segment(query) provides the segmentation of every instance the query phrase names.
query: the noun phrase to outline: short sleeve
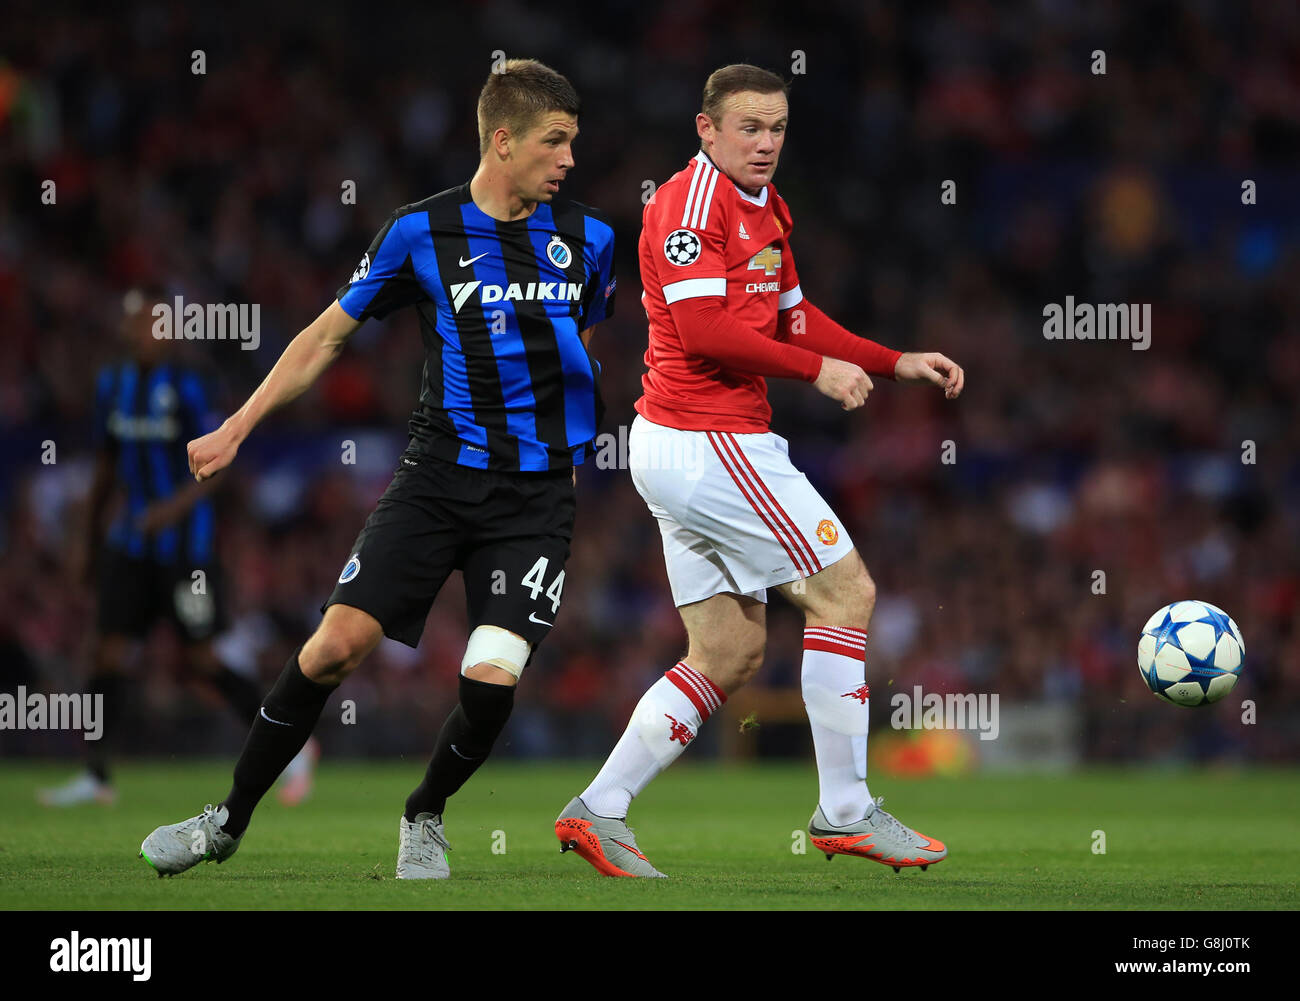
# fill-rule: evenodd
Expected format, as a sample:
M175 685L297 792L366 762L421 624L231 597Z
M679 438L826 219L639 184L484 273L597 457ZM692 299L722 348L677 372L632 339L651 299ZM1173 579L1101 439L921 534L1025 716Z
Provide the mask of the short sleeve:
M347 284L337 291L336 296L342 309L355 319L361 321L372 317L381 318L398 309L426 299L427 295L415 272L405 229L417 215L394 213L375 237Z
M614 232L607 223L589 215L586 221L587 243L589 252L588 269L588 290L584 300L580 329L588 328L613 316L617 283L614 261Z
M727 227L723 200L712 197L720 174L713 166L698 162L692 184L675 185L676 191L660 203L648 205L645 220L650 254L667 306L690 297L726 297L727 274L725 252Z

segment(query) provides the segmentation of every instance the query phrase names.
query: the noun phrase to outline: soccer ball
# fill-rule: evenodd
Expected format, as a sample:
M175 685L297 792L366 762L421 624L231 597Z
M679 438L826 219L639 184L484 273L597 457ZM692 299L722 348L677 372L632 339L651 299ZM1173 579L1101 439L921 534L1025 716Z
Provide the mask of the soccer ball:
M1156 612L1144 626L1138 646L1138 667L1143 680L1156 696L1180 706L1191 707L1210 704L1224 697L1236 685L1244 660L1244 642L1236 623L1218 607L1202 601L1186 600L1168 605Z

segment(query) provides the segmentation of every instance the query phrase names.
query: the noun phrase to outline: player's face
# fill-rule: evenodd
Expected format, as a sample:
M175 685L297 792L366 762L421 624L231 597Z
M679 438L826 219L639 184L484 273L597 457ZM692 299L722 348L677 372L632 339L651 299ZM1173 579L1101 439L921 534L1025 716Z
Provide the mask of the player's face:
M153 335L154 317L152 313L152 304L139 290L133 289L124 296L122 316L120 322L120 334L132 355L142 363L151 364L157 361L162 355L165 348L164 342Z
M537 123L512 145L510 167L516 194L526 202L549 202L557 193L567 173L575 164L571 146L579 130L575 116L556 111L543 114Z
M719 169L744 191L755 195L772 180L784 141L788 115L787 101L783 93L763 94L745 91L730 95L724 99L721 120L717 123L702 113L697 116L697 129L705 149Z

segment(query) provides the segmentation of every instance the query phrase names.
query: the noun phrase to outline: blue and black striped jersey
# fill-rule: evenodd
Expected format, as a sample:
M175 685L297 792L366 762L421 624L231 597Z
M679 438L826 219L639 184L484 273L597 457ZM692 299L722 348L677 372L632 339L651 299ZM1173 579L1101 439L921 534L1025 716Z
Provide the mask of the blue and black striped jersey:
M219 423L198 372L166 363L143 371L133 360L102 368L96 380L94 439L96 447L110 449L114 455L117 481L125 494L125 504L108 531L108 545L129 555L171 565L182 560L191 567L206 566L214 557L215 509L211 499L201 498L184 517L149 537L136 528L136 521L150 503L168 499L190 481L186 446L190 440L214 430Z
M542 471L568 468L583 461L602 417L596 365L586 349L579 332L612 314L615 292L612 227L598 212L578 203L559 199L538 205L528 218L510 222L496 220L474 206L468 183L396 210L379 232L348 284L337 291L341 307L353 318L381 317L405 305L417 306L426 356L419 404L408 426L412 446L423 453L471 467L508 471Z

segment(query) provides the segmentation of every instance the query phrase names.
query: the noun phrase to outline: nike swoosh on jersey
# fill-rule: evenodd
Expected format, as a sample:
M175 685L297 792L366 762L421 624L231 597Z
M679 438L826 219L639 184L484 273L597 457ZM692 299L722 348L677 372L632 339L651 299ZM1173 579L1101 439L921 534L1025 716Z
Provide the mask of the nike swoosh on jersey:
M459 266L463 268L488 255L489 252L485 252L467 260L460 258L459 261Z
M530 613L529 620L534 623L549 626L553 626L554 623L539 619L535 617L535 613Z

